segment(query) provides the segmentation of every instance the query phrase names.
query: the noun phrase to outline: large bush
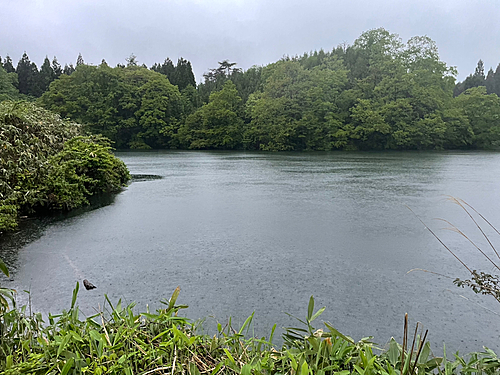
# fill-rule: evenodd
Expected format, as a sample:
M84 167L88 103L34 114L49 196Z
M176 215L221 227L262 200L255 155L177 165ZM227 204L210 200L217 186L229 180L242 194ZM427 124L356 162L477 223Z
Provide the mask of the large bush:
M94 137L77 137L80 133L80 125L62 119L57 115L27 102L4 101L0 103L0 231L16 228L19 213L30 214L42 208L55 209L71 209L87 203L87 198L94 193L113 191L124 184L129 175L123 163L112 155L109 143L104 138Z
M88 197L100 192L114 192L119 191L129 178L128 170L123 162L112 154L109 140L103 137L97 136L88 137L78 136L66 142L62 151L49 159L50 166L45 186L48 207L70 210L88 203Z

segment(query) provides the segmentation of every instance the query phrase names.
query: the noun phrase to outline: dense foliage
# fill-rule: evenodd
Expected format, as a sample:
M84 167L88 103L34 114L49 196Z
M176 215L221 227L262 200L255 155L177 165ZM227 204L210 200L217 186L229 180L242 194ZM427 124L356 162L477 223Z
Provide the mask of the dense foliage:
M176 86L172 85L165 76L142 67L133 66L126 68L111 68L105 64L97 66L80 65L70 76L64 75L50 85L50 90L41 97L40 103L48 109L87 125L88 130L94 133L101 134L115 141L118 148L162 148L175 146L173 139L184 116L184 108L189 99L181 94Z
M398 35L381 28L366 31L351 45L342 45L328 52L322 50L294 57L285 57L275 63L242 71L235 63L225 60L205 74L203 83L196 85L190 62L180 57L176 65L169 59L151 66L139 65L134 54L127 58L127 64L110 68L104 60L99 66L86 65L80 54L75 65L61 67L55 58L52 63L46 58L39 71L24 53L15 70L9 56L1 63L5 72L0 69L0 98L26 95L39 98L39 103L46 108L85 125L90 132L108 137L120 148L143 148L239 149L284 151L289 150L448 149L497 148L500 141L499 95L500 91L500 66L485 76L483 61L479 61L476 72L455 85L456 70L440 61L436 44L428 37L412 37L404 44Z
M63 119L59 116L28 102L2 101L0 105L0 231L15 228L19 214L29 214L42 209L70 209L88 203L87 198L96 193L116 191L127 181L128 173L123 163L112 155L109 142L101 137L77 137L80 133L80 125Z
M327 323L324 330L312 328L313 321L323 312L324 308L314 312L314 298L310 299L306 319L300 321L304 326L297 328L287 328L283 337L284 345L276 350L272 343L275 325L269 339L247 337L254 315L248 318L240 329L234 329L230 321L224 328L219 323L217 335L211 336L196 333L197 325L178 315L180 309L188 306L175 305L180 289L176 289L171 299L163 302L166 307L155 312L133 313L134 304L122 308L121 301L114 307L107 298L108 309L84 320L80 319L76 301L78 290L77 284L70 309L58 315L49 315L49 322L44 324L41 314L28 315L26 307L15 309L0 315L0 370L5 374L153 374L256 374L317 374L402 375L443 373L448 374L497 374L500 367L500 358L490 349L463 357L457 354L451 361L445 357L435 357L424 337L416 337L412 347L407 324L402 346L392 338L382 353L368 338L356 342Z

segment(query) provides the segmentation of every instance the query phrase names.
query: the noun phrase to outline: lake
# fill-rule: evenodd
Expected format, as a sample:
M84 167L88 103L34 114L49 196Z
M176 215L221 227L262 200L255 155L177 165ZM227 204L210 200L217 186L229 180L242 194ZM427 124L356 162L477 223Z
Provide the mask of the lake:
M422 322L435 353L440 354L445 341L448 350L473 351L485 345L498 351L500 331L499 305L492 297L476 295L469 290L456 287L450 278L413 269L422 269L448 276L467 278L467 271L432 235L409 209L413 210L470 268L496 272L461 235L443 229L449 225L434 218L443 218L451 222L480 244L485 242L467 216L458 206L447 200L448 195L464 199L495 224L500 225L500 152L390 152L274 153L153 151L117 153L133 174L162 176L135 180L119 194L95 207L60 217L40 221L28 220L21 231L2 239L0 254L12 269L11 280L3 279L2 285L17 289L19 303L26 303L29 289L34 310L55 313L70 306L71 292L77 281L87 278L98 287L93 291L79 290L79 306L88 316L104 305L104 293L113 301L137 302L139 310L159 308L161 299L169 297L177 286L182 287L178 302L191 306L184 313L194 319L206 317L207 332L217 320L224 325L230 315L238 325L255 310L254 333L268 336L274 323L280 327L298 325L285 312L304 319L310 295L314 295L317 307L327 306L315 325L319 329L326 320L343 333L358 339L371 335L382 346L393 336L401 342L405 312L409 314L411 324Z

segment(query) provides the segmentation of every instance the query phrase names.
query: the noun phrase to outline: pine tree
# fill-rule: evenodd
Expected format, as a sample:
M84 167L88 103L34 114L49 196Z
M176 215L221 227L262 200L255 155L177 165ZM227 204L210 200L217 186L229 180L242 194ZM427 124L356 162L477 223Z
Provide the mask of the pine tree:
M43 64L40 69L40 71L38 75L38 85L41 92L42 93L48 90L50 83L56 78L55 73L51 65L50 60L46 57Z
M44 90L40 80L40 73L37 66L33 61L30 65L30 72L28 76L28 94L32 96L39 97L43 94Z
M172 80L174 79L175 69L176 69L173 63L170 58L167 57L161 65L156 63L151 67L151 70L155 71L162 74L166 76L172 84L174 84Z
M27 95L30 93L30 87L32 80L32 68L31 63L28 56L25 51L23 55L19 61L17 67L15 71L18 76L18 88L20 93Z
M63 75L63 71L55 55L52 61L52 71L53 69L55 79L59 78L62 73Z
M485 82L486 90L487 88L487 94L490 94L494 92L494 72L492 68L490 68L487 75Z
M182 90L189 85L196 87L196 83L194 75L192 69L191 63L181 57L178 60L177 66L175 68L175 72L172 78L171 83L178 86L179 90Z
M474 76L479 78L480 79L484 80L485 79L484 70L484 64L482 60L480 59L478 62L474 75Z
M496 69L494 74L493 81L494 81L493 88L493 93L500 97L500 64L499 64Z
M71 64L68 66L66 63L63 70L63 74L68 75L68 76L72 74L75 70L74 66Z
M83 65L84 64L84 60L81 54L80 52L77 58L76 64L77 68L79 65Z
M12 60L9 55L7 55L4 61L3 66L4 70L8 73L12 73L16 71L13 65Z
M126 58L127 65L126 65L127 67L138 66L137 57L137 56L132 53L129 57Z

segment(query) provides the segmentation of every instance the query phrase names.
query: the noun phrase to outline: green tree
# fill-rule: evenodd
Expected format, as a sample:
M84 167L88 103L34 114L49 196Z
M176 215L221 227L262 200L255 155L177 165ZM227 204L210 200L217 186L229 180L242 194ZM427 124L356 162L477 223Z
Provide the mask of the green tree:
M0 66L0 102L4 100L13 99L18 99L19 93L15 85L17 81L17 77L16 73L8 73Z
M38 75L38 84L42 93L48 90L48 88L50 84L56 77L56 75L48 58L49 57L46 57Z
M341 61L333 56L310 70L304 68L300 61L284 60L266 67L262 70L263 91L255 93L248 98L247 105L247 113L251 121L244 135L246 147L252 149L274 150L278 151L293 150L327 150L335 147L335 135L341 126L338 100L341 92L347 83L347 73Z
M37 96L42 93L38 86L38 69L35 63L32 63L29 58L25 51L22 57L18 63L16 71L18 78L18 89L21 94Z
M170 59L171 58L166 58L162 64L161 65L156 63L151 67L151 70L162 74L166 76L172 84L172 80L174 77L175 71L175 67L173 63Z
M462 108L469 121L473 134L473 146L480 148L500 147L500 98L495 94L487 94L485 86L482 86L469 89L456 98L457 105Z
M52 69L54 73L54 79L56 79L60 77L63 72L63 71L55 55L52 61Z
M177 85L180 91L187 87L189 85L196 87L196 83L193 71L192 72L192 67L190 62L182 58L179 58L176 66L175 71L172 76L171 81L172 84Z
M63 70L63 74L68 75L68 76L72 74L75 70L74 66L71 64L68 66L66 63Z
M3 67L4 69L7 73L11 73L15 72L15 68L14 68L12 60L10 56L8 55L7 55L3 63Z
M161 75L156 75L138 89L138 94L141 99L140 107L136 114L141 130L136 134L133 145L136 148L147 148L151 147L156 148L176 148L177 144L176 137L177 133L183 114L183 103L181 95L178 89L169 82L167 78Z
M243 122L241 117L242 105L242 101L238 94L236 87L231 81L227 81L221 91L213 92L210 96L209 103L204 105L194 113L186 118L185 124L179 130L179 139L181 143L192 149L234 149L240 147Z
M170 147L170 137L159 132L166 123L171 124L170 117L180 120L182 109L180 94L177 88L169 83L163 75L138 66L110 68L106 63L98 66L81 65L69 76L63 75L51 85L49 91L42 96L40 102L44 107L85 125L88 130L95 134L101 134L113 140L118 148L139 147ZM158 108L153 107L157 104ZM170 99L171 103L167 104Z
M126 65L127 67L138 66L137 56L132 53L129 57L126 58L127 65Z
M76 61L76 67L81 66L79 65L84 65L85 63L83 58L80 52L79 54Z

